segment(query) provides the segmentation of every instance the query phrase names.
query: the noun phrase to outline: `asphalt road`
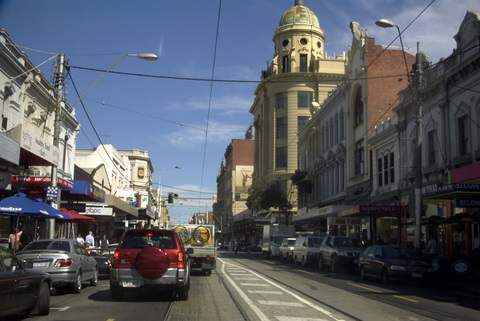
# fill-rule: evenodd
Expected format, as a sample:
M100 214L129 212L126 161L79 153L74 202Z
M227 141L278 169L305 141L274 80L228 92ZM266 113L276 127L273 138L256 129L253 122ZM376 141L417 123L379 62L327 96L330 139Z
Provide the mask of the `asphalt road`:
M343 273L333 274L314 267L302 267L273 260L266 260L256 253L232 253L220 252L216 270L209 277L193 273L190 294L188 301L172 301L170 297L148 292L127 295L122 302L115 302L111 299L108 280L102 279L96 287L85 285L80 294L74 294L67 290L61 292L51 298L51 314L45 317L35 316L10 320L46 321L75 320L89 321L164 320L168 321L265 320L285 321L394 320L478 320L480 313L480 299L476 297L449 292L439 287L403 282L385 285L377 281L362 281L358 275Z

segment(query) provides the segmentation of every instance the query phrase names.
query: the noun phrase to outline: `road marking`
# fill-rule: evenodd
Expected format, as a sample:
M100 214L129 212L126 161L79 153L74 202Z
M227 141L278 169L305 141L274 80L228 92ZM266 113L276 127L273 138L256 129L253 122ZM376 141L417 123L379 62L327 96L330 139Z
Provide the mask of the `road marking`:
M340 321L341 320L345 320L335 316L333 313L325 309L314 304L294 293L267 278L266 278L259 274L253 271L247 269L243 269L244 271L248 271L266 282L276 287L286 293L297 299L297 300L314 309L334 320ZM260 311L258 307L254 305L252 301L248 299L247 304L251 303L251 308L258 312L257 315L263 320L268 320L264 314ZM243 298L248 298L247 296L234 282L228 275L224 275L239 293ZM226 263L222 258L217 260L223 263L222 268L223 273L226 265L234 265L231 263ZM249 284L255 286L259 286L258 284ZM269 285L263 284L261 286L267 286ZM258 313L261 313L261 318L260 316Z
M61 312L66 311L71 308L70 306L66 306L66 307L57 308L53 307L49 308L52 310L57 310Z
M283 306L288 307L303 307L305 306L297 302L290 302L278 301L274 301L258 300L259 303L263 305Z
M234 276L251 276L251 273L232 273L229 275Z
M261 310L255 305L253 301L251 301L248 297L237 285L230 277L227 273L223 273L225 272L225 268L227 264L221 259L218 260L223 263L222 266L222 272L231 285L236 289L239 294L250 307L257 315L262 321L269 321L269 320Z
M240 283L240 285L245 286L255 286L266 287L270 287L270 285L266 284L250 283Z
M370 288L366 287L351 283L346 283L349 285L360 288L374 292L379 293L384 293L381 291Z
M402 299L413 302L418 303L419 301L412 299L407 298L405 297L394 295L391 296Z
M250 276L251 277L234 277L235 280L245 280L256 281L260 281L260 279L256 278L254 278Z
M300 269L296 269L295 271L301 272L309 274L313 274L313 272L308 271Z
M284 294L284 293L280 291L276 291L260 290L247 290L248 293L257 294L280 294L280 295Z
M288 316L275 316L275 318L279 321L327 321L327 319L311 318L292 317Z
M370 288L358 285L351 283L346 283L349 285L353 286L367 290L378 293L384 293L384 292ZM391 295L394 297L405 300L413 302L418 303L419 301L396 295Z

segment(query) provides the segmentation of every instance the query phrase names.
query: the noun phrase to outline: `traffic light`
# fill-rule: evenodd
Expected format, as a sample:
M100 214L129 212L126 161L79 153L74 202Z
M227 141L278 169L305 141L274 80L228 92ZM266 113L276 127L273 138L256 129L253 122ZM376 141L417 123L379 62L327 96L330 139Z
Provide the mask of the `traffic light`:
M173 203L173 197L174 197L173 193L169 193L168 196L168 203Z

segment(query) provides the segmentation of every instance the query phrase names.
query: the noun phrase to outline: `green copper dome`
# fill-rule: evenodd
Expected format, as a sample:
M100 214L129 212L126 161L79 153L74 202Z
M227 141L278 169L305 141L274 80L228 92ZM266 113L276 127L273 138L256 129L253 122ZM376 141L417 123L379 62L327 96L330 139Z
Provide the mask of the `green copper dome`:
M287 10L280 20L279 27L296 24L311 25L320 28L320 25L317 16L308 8L303 5L303 0L296 0L294 6Z

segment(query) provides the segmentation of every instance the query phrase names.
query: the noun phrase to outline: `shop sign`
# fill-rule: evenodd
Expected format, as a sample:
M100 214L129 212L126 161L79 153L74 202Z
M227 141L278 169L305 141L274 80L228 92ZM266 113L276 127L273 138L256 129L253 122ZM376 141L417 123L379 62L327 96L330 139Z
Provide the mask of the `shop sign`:
M399 206L381 205L360 205L359 208L360 212L380 213L396 213L400 211L400 207Z
M68 210L72 210L82 213L86 211L86 204L80 203L61 203L60 206L60 208L64 208Z
M423 187L422 193L425 197L432 196L438 194L448 193L455 192L480 192L480 184L453 184L437 183L439 184L434 184Z
M21 143L21 147L38 156L56 166L58 166L59 162L59 148L39 137L26 128L22 128Z
M143 167L139 167L137 171L137 177L138 179L142 179L142 181L145 177L145 168Z
M454 260L451 265L451 268L454 273L460 275L465 275L471 272L472 267L471 263L465 260L458 259L460 260Z
M93 207L87 206L85 209L85 214L88 216L92 215L95 216L113 216L113 208L111 207Z
M458 198L454 199L454 205L455 207L464 208L480 208L480 199L465 199Z

